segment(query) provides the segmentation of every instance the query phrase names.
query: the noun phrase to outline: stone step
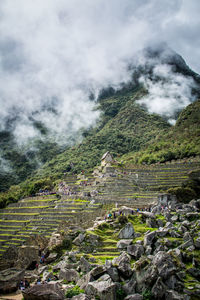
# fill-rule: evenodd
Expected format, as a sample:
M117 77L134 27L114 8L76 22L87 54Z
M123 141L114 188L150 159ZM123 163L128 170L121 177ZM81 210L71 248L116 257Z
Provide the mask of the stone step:
M17 226L24 226L30 222L30 220L18 220L14 219L13 221L13 219L9 220L5 220L1 219L0 221L0 225L7 226L8 224L8 226L12 225L13 227L13 224Z
M42 211L47 210L50 206L40 206L36 207L15 207L9 208L9 207L2 211L0 212L3 213L10 213L8 214L19 213L21 214L26 213L38 213Z
M22 221L29 220L30 220L38 216L40 214L38 213L21 213L23 214L19 213L0 213L0 216L1 220L12 220L14 219L19 221L20 220L24 220Z

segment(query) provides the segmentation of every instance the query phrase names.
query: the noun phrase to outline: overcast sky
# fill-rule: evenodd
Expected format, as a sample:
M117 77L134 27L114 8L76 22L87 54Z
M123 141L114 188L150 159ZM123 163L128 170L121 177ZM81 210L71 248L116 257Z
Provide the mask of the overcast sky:
M127 64L131 62L137 52L150 44L166 41L170 47L182 55L188 65L195 71L200 73L200 0L194 0L15 0L0 0L0 128L4 129L5 119L12 111L19 112L20 120L16 127L15 133L19 140L26 136L33 137L37 135L28 118L31 112L38 110L35 118L43 121L53 131L58 132L62 135L66 128L70 131L75 131L83 126L88 126L94 123L99 114L93 112L93 105L88 97L90 90L97 94L103 86L110 84L116 86L122 81L128 80ZM46 105L56 106L58 117L41 109Z

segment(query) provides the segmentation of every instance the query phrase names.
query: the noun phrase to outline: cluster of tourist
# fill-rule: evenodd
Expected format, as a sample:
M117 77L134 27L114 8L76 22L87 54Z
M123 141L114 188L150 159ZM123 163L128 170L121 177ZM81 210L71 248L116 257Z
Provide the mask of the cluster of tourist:
M19 285L19 289L22 290L23 290L30 287L30 284L28 280L26 279L22 280L21 280Z
M67 186L65 182L61 181L59 184L59 191L62 192L63 195L67 195L71 196L72 195L76 195L77 193L77 192L72 190L69 186Z

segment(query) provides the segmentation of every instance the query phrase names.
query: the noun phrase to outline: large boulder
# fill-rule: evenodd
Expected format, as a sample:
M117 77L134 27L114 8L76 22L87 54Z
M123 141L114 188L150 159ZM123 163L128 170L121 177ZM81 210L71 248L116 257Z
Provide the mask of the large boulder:
M127 249L128 246L132 244L132 239L124 239L117 242L117 248L120 249Z
M117 267L118 270L121 275L126 278L129 278L132 274L133 273L131 268L130 261L130 257L126 252L122 252L122 254L118 257L114 258L112 261L113 266Z
M112 282L112 281L109 275L104 275L101 277L96 281L88 283L87 287L86 288L86 293L90 298L91 296L90 300L93 297L99 297L100 299L101 300L116 300L116 284Z
M156 232L154 230L153 232L149 232L145 234L144 239L144 247L148 246L152 246L151 245L153 242L156 236Z
M81 271L86 273L90 271L92 268L91 264L82 256L80 259L80 267Z
M107 269L103 266L100 265L96 267L91 271L90 270L91 277L92 275L95 280L102 276L104 273L105 275L106 270Z
M166 287L162 281L163 280L159 277L158 277L155 284L154 285L151 291L153 296L154 296L155 299L163 299L163 297L167 288Z
M83 242L85 238L85 234L81 233L73 240L73 244L77 245L78 246Z
M81 288L79 289L83 289L85 290L89 283L90 282L94 281L94 279L92 275L90 273L90 272L80 278L77 283L77 285Z
M135 234L135 231L133 225L131 223L127 223L120 231L118 235L118 238L123 239L129 239L134 238Z
M53 284L49 284L35 285L23 291L22 292L24 299L25 300L64 300L65 298L64 292L61 290L60 285L56 283L51 283Z
M31 235L26 241L26 245L29 246L35 246L42 250L46 248L48 244L49 240L48 238L43 235L37 234L33 235Z
M127 247L127 253L134 257L134 258L139 259L144 253L144 247L142 245L138 244L133 244L135 245L131 245Z
M48 244L48 248L50 249L54 248L54 247L62 244L64 238L63 237L60 233L58 233L54 232L51 236L51 237Z
M59 279L64 279L68 282L73 282L71 281L77 282L79 278L79 275L77 271L72 269L61 269L59 273Z
M8 293L16 290L19 286L20 281L23 280L24 276L25 270L21 270L13 268L11 268L0 272L0 292L4 293Z
M15 264L16 267L20 269L26 269L33 264L37 264L36 263L38 260L38 246L29 246L23 245L25 246L21 246L18 251L18 259Z
M118 282L119 280L119 274L117 268L115 267L109 266L111 267L107 267L107 272L111 278L113 280L111 281Z
M163 279L166 279L170 277L171 275L176 273L177 271L176 267L172 259L172 257L170 254L163 251L159 251L161 252L156 253L152 261L153 265L155 266L158 271L159 276Z

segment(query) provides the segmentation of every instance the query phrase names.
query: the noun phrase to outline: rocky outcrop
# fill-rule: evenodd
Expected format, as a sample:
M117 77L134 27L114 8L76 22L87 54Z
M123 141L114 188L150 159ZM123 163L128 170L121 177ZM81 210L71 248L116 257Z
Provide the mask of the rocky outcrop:
M46 261L46 265L40 267L34 271L33 281L37 278L41 278L48 283L33 287L24 291L24 299L63 299L63 292L72 289L73 300L89 300L97 298L101 300L115 300L122 296L127 300L140 300L146 297L152 298L156 300L165 299L171 299L190 300L196 297L200 294L200 274L199 270L200 266L200 235L199 231L200 225L200 218L197 202L193 201L187 205L182 204L175 210L169 210L164 213L165 217L151 213L142 213L142 215L132 215L128 217L129 223L122 225L118 219L109 220L83 233L73 231L72 236L74 247L69 253L67 250L59 260L55 254L51 253ZM103 254L110 250L114 252L112 259L107 259L103 265L98 259L98 247L102 252L99 254ZM28 247L21 248L21 257L25 255L29 256L30 260L34 259L34 255L28 252ZM15 281L15 289L20 279L20 275ZM150 220L153 222L155 227L149 228ZM6 283L10 280L6 276ZM87 250L83 255L83 249ZM81 293L78 295L73 295L77 293ZM60 282L61 286L57 283Z
M0 292L4 293L8 293L17 290L17 288L19 288L20 281L24 278L25 270L21 270L13 268L11 268L0 272Z
M54 283L52 284L36 285L22 291L24 299L27 300L64 300L65 298L64 292L61 289L60 285L58 283Z

